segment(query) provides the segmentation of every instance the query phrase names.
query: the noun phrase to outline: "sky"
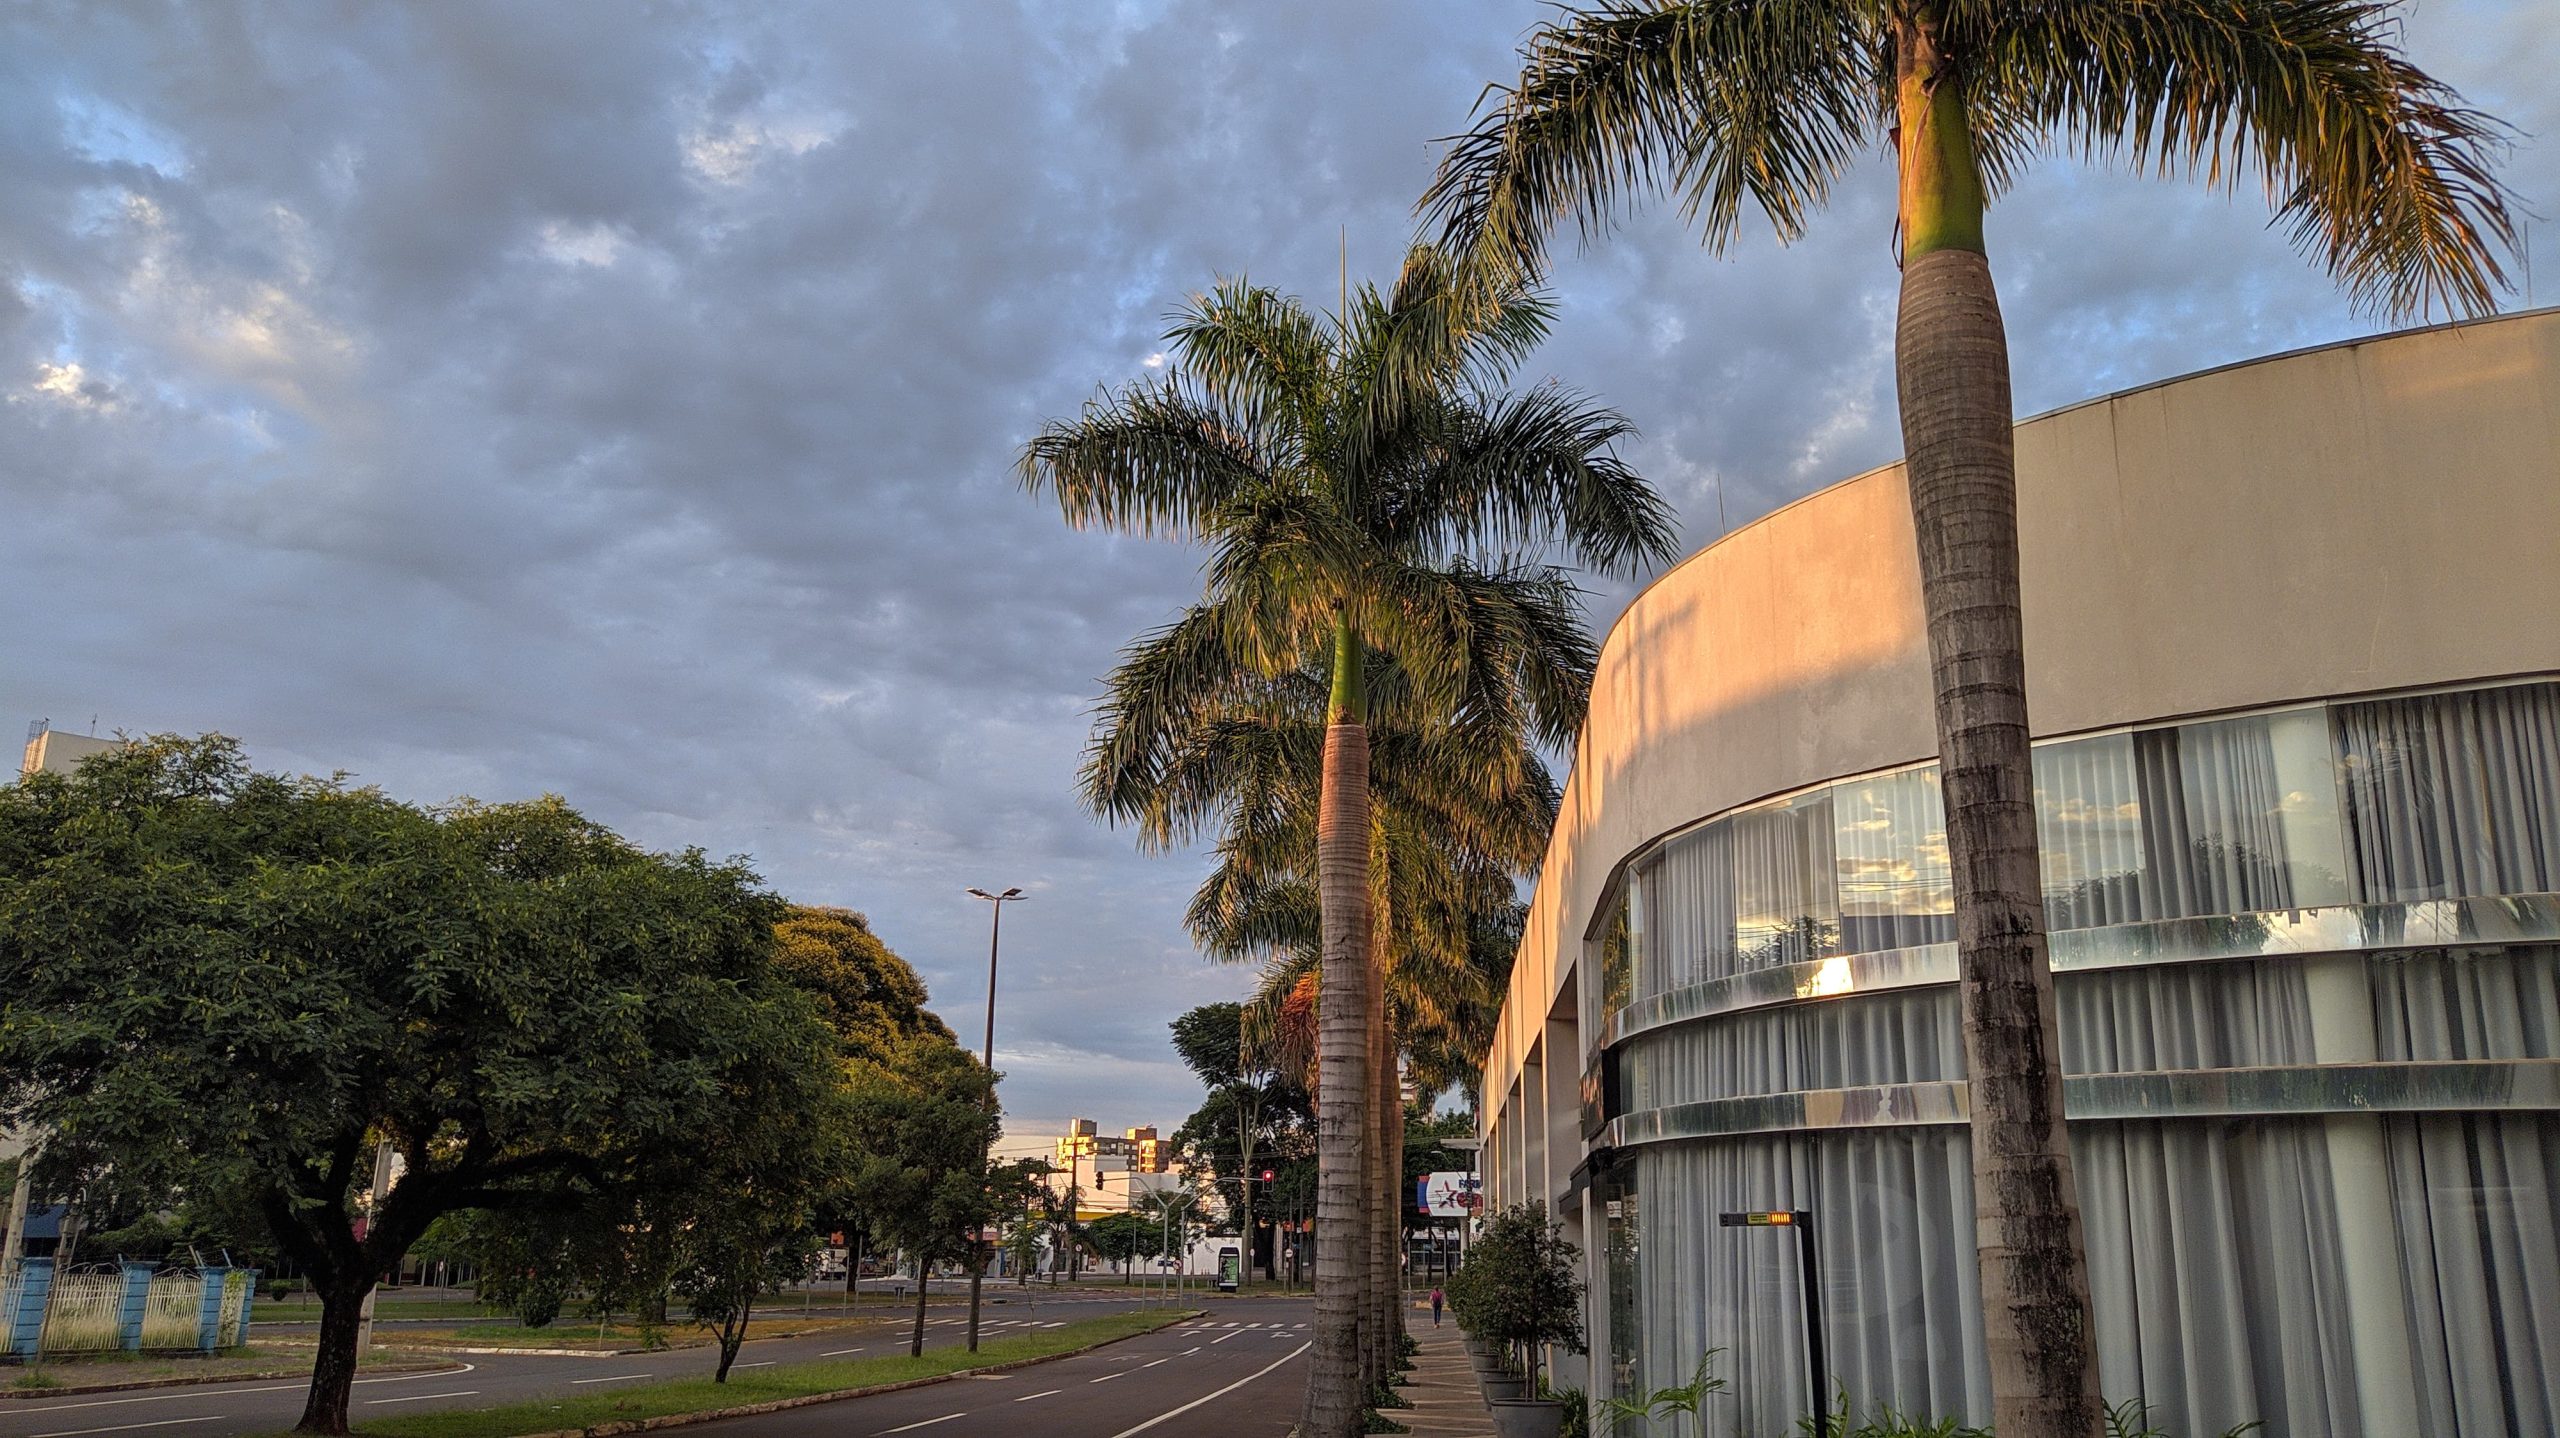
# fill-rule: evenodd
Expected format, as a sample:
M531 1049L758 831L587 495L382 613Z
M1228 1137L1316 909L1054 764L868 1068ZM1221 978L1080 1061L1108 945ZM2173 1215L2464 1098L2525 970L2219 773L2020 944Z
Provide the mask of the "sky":
M1195 552L1069 528L1014 477L1019 446L1040 424L1162 364L1164 316L1192 292L1239 275L1328 303L1342 277L1391 278L1438 152L1546 9L1527 0L869 4L432 4L18 5L0 15L0 593L14 617L0 659L0 715L78 732L227 732L267 769L350 775L417 802L557 794L643 844L746 855L783 895L863 910L964 1036L982 1023L988 912L964 888L1025 889L1006 915L996 1054L1014 1132L1178 1123L1200 1096L1165 1035L1183 1008L1247 992L1252 972L1204 962L1178 924L1203 860L1146 854L1081 811L1072 780L1114 652L1198 593ZM1521 379L1556 378L1624 412L1641 432L1621 453L1675 504L1686 549L1898 453L1891 398L1892 174L1872 157L1792 248L1757 230L1717 258L1663 205L1557 263L1557 328ZM2193 370L2379 330L2269 228L2264 195L2150 181L2047 160L2000 203L1988 226L2024 415ZM2560 299L2559 15L2533 0L2429 0L2406 12L2411 57L2517 128L2503 174L2527 209L2542 303ZM1593 624L1605 628L1633 589L1594 580Z

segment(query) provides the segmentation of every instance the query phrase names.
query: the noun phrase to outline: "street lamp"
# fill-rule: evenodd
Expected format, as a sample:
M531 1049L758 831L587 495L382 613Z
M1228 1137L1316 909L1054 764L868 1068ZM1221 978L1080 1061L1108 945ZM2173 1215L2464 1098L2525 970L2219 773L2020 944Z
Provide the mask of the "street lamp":
M1012 887L997 895L972 886L966 893L991 904L991 922L988 991L985 1020L983 1061L990 1074L989 1107L994 1107L992 1052L1002 904L1027 898L1019 887ZM982 1284L987 1258L982 1230L973 1244L973 1260L970 1279L967 1350L974 1353L979 1347ZM982 1153L982 1185L991 1169L993 1128L990 1123Z

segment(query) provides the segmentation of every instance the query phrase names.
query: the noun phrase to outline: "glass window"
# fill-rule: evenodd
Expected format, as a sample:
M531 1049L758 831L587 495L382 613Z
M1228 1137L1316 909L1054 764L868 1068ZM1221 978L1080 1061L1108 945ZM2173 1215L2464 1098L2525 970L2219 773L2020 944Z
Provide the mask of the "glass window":
M1955 938L1951 881L1938 769L1933 765L1834 786L1832 791L1841 952L1859 953L1951 941Z
M1653 971L1642 979L1639 994L1664 992L1732 974L1735 926L1732 819L1704 825L1666 843L1648 870L1643 891L1644 921L1649 946L1644 953Z
M2157 797L2142 810L2153 869L2153 917L2250 913L2342 903L2349 899L2327 722L2320 710L2308 709L2198 724L2137 736L2145 795Z
M1637 957L1641 942L1640 909L1630 898L1639 886L1640 870L1630 874L1612 899L1608 921L1597 943L1597 980L1594 996L1597 1010L1586 1015L1586 1028L1591 1034L1632 1000Z
M2345 826L2357 885L2368 902L2398 902L2442 897L2547 892L2560 888L2560 684L2538 684L2338 706L2333 710L2340 752Z
M1824 790L1742 811L1731 818L1735 966L1739 969L1770 967L1838 953L1839 929L1831 794Z
M2152 916L2146 908L2142 793L2137 779L2133 735L2119 734L2038 746L2033 753L2034 795L2049 929L2083 928L2136 921Z

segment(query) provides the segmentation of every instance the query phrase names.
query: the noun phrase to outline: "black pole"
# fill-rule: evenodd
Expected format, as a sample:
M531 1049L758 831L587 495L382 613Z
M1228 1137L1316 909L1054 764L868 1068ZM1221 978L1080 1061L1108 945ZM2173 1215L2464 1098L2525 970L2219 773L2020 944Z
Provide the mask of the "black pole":
M1799 1209L1792 1214L1801 1256L1809 1376L1816 1419L1816 1434L1829 1438L1828 1378L1822 1309L1822 1291L1813 1212Z
M989 1108L994 1107L992 1056L992 1044L995 1022L997 960L1003 899L995 898L990 901L992 909L988 984L984 1044L982 1061L990 1075ZM988 1247L981 1233L973 1239L966 1343L967 1351L974 1353L979 1348L982 1283L989 1255ZM993 1128L990 1124L981 1158L982 1185L990 1177Z

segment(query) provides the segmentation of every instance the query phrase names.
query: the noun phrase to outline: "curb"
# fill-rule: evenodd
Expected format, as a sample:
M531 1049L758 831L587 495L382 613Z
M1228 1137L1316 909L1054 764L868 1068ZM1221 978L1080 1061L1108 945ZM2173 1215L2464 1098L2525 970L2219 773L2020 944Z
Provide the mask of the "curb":
M1160 1332L1203 1314L1197 1310L1174 1313L1162 1324L1068 1351L926 1377L720 1409L614 1422L583 1428L565 1429L518 1435L514 1438L612 1438L616 1435L646 1432L741 1417L747 1417L907 1390L981 1375L1018 1370L1087 1354L1117 1343Z
M0 1390L0 1404L15 1401L69 1397L92 1394L199 1385L308 1378L308 1372L276 1370L272 1371L216 1375L194 1375L116 1383L21 1390ZM461 1370L465 1365L441 1362L415 1364L381 1365L366 1371L390 1374L419 1374Z

